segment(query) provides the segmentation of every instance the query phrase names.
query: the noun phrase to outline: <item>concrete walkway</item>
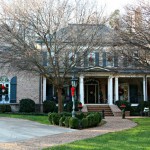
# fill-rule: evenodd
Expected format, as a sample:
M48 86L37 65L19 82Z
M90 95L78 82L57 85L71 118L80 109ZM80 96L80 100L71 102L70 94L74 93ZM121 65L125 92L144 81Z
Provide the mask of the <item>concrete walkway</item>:
M106 119L104 119L107 123L102 126L92 128L88 129L80 130L74 130L65 128L61 128L57 126L51 126L43 125L36 123L35 129L37 132L37 127L41 126L39 133L38 131L39 136L35 135L32 136L32 138L30 134L30 138L26 139L16 140L16 143L13 139L13 142L10 142L10 140L7 142L0 142L0 150L41 150L42 148L70 142L82 139L93 137L111 132L113 132L128 129L136 126L136 123L135 123L128 119L123 119L120 117L106 117ZM43 129L50 130L52 131L48 131L47 134L43 135L42 130ZM31 121L24 120L25 123L29 124L32 122L33 124L35 124ZM23 134L24 134L24 129L20 129L19 132ZM20 120L18 119L11 119L14 120L16 123ZM21 124L17 127L20 128L22 127L20 126L24 126L25 128L24 124ZM2 120L5 118L0 118L0 125ZM3 137L0 130L1 140ZM32 126L31 125L32 129L34 129L34 126ZM8 124L5 126L9 126L9 122ZM29 129L30 127L30 125L28 125Z

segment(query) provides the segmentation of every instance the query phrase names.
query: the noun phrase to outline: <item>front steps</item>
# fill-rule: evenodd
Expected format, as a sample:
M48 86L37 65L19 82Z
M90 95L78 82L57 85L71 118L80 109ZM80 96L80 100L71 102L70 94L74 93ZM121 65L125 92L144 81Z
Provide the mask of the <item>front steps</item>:
M105 104L107 105L91 105L93 104L89 105L90 104L86 105L87 107L88 112L102 112L104 110L105 117L106 116L114 116L112 111L110 107L108 106L110 105Z

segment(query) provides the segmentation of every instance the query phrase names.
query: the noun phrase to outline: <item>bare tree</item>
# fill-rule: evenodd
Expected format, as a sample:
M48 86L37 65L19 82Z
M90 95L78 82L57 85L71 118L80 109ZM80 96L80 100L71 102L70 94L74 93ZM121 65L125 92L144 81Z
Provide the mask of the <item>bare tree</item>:
M102 16L103 10L99 10L93 5L89 5L88 1L84 2L82 1L54 0L13 0L8 3L5 1L1 0L1 4L0 19L1 19L0 28L1 58L1 64L6 65L4 64L9 64L9 67L14 69L18 71L30 72L45 77L54 85L58 92L58 111L61 112L62 110L62 97L61 95L63 86L65 82L68 82L68 77L70 77L72 70L78 67L83 70L83 58L87 56L90 51L94 50L93 46L94 47L101 47L104 40L99 32L102 28L102 24L104 24Z
M137 1L137 4L132 5L128 5L126 8L126 12L125 13L120 20L120 25L116 32L118 34L117 37L118 38L116 44L120 46L122 50L121 53L129 59L127 60L132 60L133 63L137 62L135 66L148 67L150 66L150 22L150 3L145 1Z

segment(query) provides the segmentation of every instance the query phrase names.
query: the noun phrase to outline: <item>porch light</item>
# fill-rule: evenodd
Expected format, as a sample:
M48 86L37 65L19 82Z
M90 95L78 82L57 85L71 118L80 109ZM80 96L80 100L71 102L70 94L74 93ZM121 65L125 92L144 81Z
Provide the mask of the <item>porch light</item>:
M71 89L72 100L73 104L72 113L72 117L75 117L75 91L77 86L77 82L78 80L73 74L71 81L72 86Z

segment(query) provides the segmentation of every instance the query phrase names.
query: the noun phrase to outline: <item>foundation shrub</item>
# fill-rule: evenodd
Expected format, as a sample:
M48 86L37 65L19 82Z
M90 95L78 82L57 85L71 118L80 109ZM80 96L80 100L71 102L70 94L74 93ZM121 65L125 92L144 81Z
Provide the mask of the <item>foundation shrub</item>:
M64 111L68 112L72 112L73 102L71 101L67 103L66 104L64 107ZM78 101L75 101L75 111L78 111Z
M93 125L96 126L100 123L100 114L96 113L94 115L94 120Z
M74 129L78 129L79 127L79 119L75 117L71 117L69 120L69 127Z
M59 122L59 126L65 126L65 123L64 122L66 118L65 116L64 116L60 118Z
M65 127L69 127L69 119L72 117L66 117L64 122L65 126Z
M97 119L98 123L100 123L102 119L102 113L97 112L96 111L95 116Z
M48 113L48 119L50 123L51 125L52 123L53 113Z
M84 118L81 120L81 124L82 128L87 128L88 126L88 118Z
M82 120L85 116L83 112L78 112L80 113L76 113L75 115L78 119Z
M20 100L20 110L18 111L22 112L26 112L30 113L31 112L35 112L35 102L33 100L29 99L24 99Z
M61 112L60 115L63 116L70 116L71 118L72 114L69 112Z
M3 113L7 112L11 112L11 108L10 105L6 105L2 104L4 105L0 105L0 112Z
M56 107L56 103L55 102L50 100L47 100L43 102L43 112L45 113L52 112L56 111L55 112L57 111Z
M55 125L59 125L59 121L61 117L62 116L58 113L52 113L52 124Z
M94 123L94 116L95 115L91 114L86 117L88 120L88 127L92 127Z

